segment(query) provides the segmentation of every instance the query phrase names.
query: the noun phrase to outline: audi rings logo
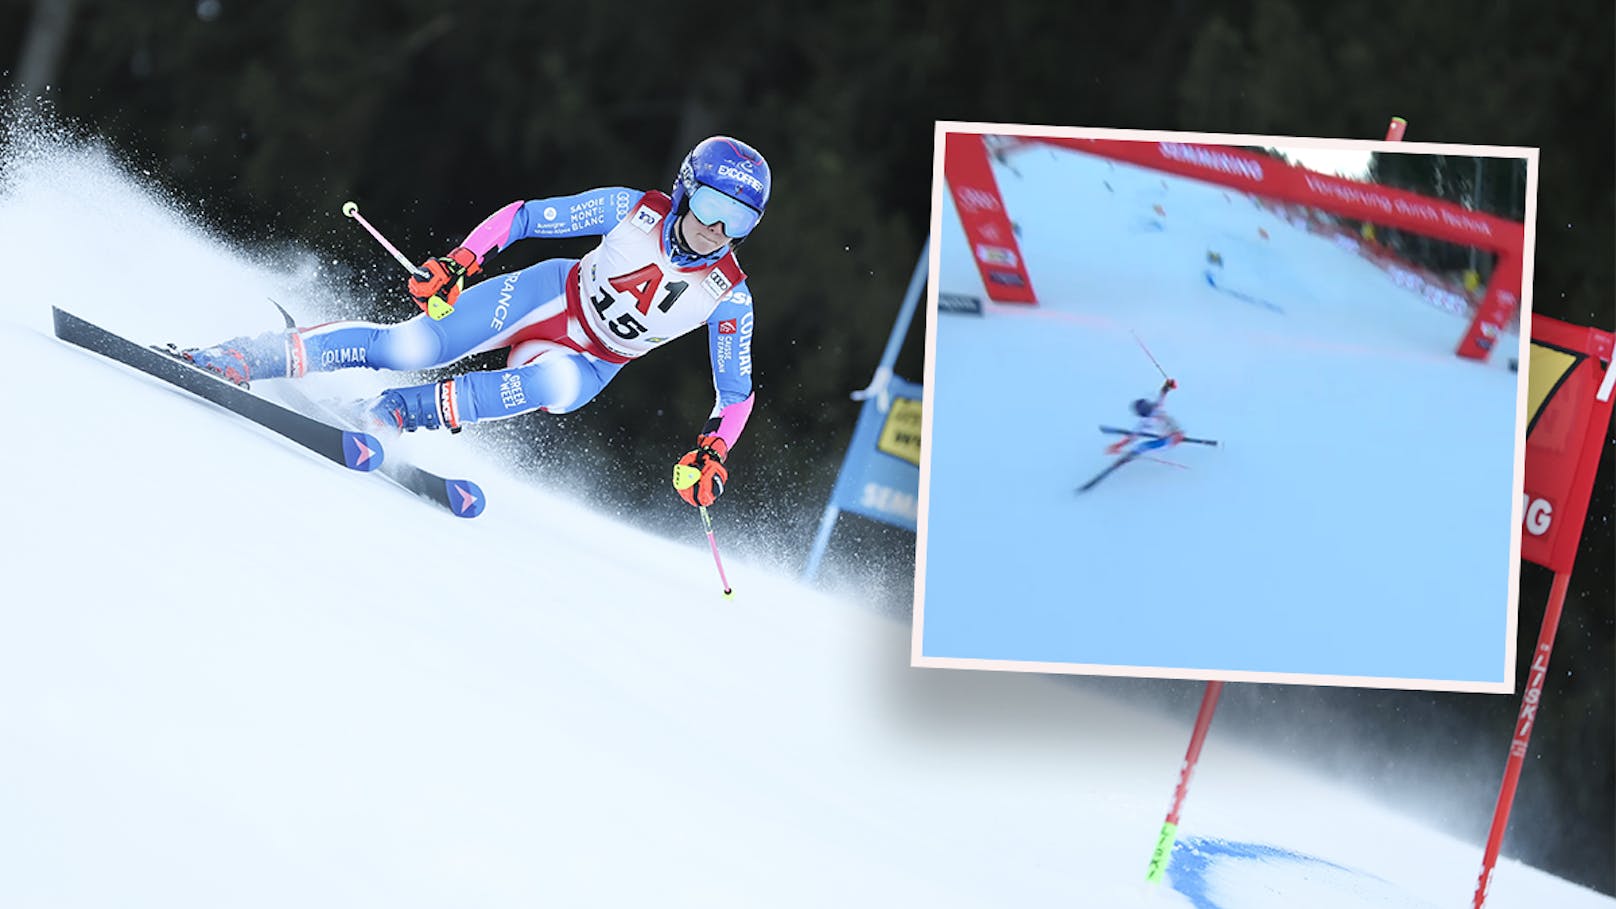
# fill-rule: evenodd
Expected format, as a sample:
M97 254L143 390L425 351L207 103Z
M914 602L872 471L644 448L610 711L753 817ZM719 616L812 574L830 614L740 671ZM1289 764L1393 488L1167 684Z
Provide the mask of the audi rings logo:
M957 196L962 207L970 211L994 211L1002 208L996 194L974 187L963 187L957 191Z

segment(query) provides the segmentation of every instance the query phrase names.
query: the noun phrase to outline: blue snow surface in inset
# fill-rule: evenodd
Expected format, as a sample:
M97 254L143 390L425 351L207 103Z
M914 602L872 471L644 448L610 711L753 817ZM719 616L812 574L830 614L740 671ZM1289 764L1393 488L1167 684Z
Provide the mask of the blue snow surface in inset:
M1499 364L1517 349L1514 337L1501 338L1495 364L1462 360L1454 352L1467 323L1400 287L1362 256L1270 214L1239 193L1070 152L1034 148L995 168L1040 304L987 306L983 317L939 316L935 334L919 657L1104 668L1349 677L1388 684L1507 686L1512 577L1519 561L1511 553L1518 375ZM1157 453L1172 463L1130 462L1081 496L1074 489L1111 463L1099 425L1132 425L1131 400L1154 396L1163 381L1140 342L1180 384L1166 404L1188 435L1223 441L1223 448L1184 445ZM945 192L939 290L985 296L951 202ZM1231 299L1230 290L1276 303L1283 313ZM1156 204L1165 212L1160 232L1139 227ZM1220 254L1218 289L1208 285L1209 251Z

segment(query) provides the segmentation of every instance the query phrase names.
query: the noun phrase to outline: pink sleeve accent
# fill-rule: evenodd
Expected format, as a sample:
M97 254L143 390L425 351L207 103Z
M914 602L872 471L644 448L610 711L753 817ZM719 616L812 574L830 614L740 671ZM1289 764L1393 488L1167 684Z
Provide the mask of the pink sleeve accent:
M502 249L508 246L512 240L510 233L515 216L521 209L524 203L518 200L498 210L487 218L467 236L462 245L476 254L480 263L489 252L497 248Z
M733 449L752 411L755 395L750 395L741 401L730 405L720 410L720 424L714 433L725 441L727 449Z

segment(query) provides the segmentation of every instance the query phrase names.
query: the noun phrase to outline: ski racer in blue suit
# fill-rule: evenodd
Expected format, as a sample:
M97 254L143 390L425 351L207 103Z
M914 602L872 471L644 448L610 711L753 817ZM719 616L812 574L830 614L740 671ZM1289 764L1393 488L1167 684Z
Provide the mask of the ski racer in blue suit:
M726 460L750 416L754 400L750 344L754 329L753 296L733 251L759 224L771 192L767 161L750 145L719 135L699 143L683 160L671 194L609 186L570 196L512 202L486 218L451 252L423 263L407 290L424 312L405 322L387 325L352 320L304 327L179 352L192 363L238 384L355 367L411 371L445 366L475 354L508 348L505 367L464 373L442 381L389 389L362 407L366 429L389 432L446 429L533 412L566 413L588 404L629 362L705 324L717 400L692 449L678 462L700 473L698 481L678 493L690 505L712 505L727 482ZM600 236L601 243L579 260L556 258L467 287L464 280L480 273L486 260L520 239Z
M1170 378L1164 382L1155 401L1143 398L1133 401L1132 408L1138 420L1132 431L1107 448L1107 453L1118 454L1127 449L1130 456L1138 456L1157 450L1176 446L1184 440L1184 434L1176 421L1168 415L1163 406L1168 393L1177 387L1177 382ZM1132 448L1128 448L1136 439L1140 440Z

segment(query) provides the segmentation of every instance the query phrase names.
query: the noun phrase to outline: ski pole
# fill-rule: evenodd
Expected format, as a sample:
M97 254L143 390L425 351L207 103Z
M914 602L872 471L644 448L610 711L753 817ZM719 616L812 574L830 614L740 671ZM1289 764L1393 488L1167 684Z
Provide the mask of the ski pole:
M370 223L359 213L357 204L351 201L343 203L342 210L344 215L356 221L408 271L417 277L424 278L428 277L427 273L416 266L408 259Z
M428 272L412 264L405 256L359 213L357 204L349 200L341 207L344 215L355 220L407 270L414 276L423 279L429 277ZM453 311L453 306L441 293L428 299L424 309L433 320L441 320Z
M733 599L733 590L728 581L721 561L709 512L705 506L698 506L722 586L724 599ZM690 465L676 464L674 470L674 484L677 489L686 489L694 485L700 478L700 471Z
M725 599L733 599L733 590L727 580L718 550L710 516L706 507L702 506L699 510L705 526L706 533L723 589L723 595Z

